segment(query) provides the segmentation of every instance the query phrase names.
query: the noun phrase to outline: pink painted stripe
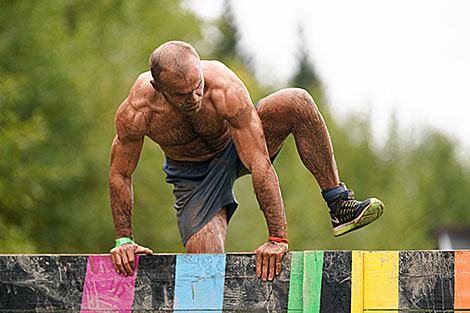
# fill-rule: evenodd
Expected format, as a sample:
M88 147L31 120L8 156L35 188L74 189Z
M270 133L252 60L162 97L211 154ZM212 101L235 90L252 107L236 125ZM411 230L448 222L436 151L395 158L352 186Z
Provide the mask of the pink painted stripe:
M83 294L82 298L81 311L84 313L110 311L131 312L133 300L136 274L137 270L138 256L136 256L136 268L132 276L125 276L117 274L109 255L107 256L89 256L88 261Z

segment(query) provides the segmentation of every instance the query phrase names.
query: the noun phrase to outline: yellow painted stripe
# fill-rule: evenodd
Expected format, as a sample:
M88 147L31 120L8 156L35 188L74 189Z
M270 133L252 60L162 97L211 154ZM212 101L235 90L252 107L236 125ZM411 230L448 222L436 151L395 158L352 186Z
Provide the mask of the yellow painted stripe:
M364 300L364 309L369 310L380 311L384 309L389 313L398 313L398 282L399 252L383 252L374 251L370 252L363 252L363 269L364 280L363 284ZM397 310L395 311L388 311L390 310Z
M352 251L352 261L351 284L351 313L363 313L364 308L363 305L363 251Z

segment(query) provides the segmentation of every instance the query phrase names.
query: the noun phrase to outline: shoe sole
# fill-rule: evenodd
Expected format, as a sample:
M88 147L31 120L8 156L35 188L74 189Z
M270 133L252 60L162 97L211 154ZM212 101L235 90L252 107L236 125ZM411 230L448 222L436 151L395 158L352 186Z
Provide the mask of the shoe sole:
M333 233L335 237L343 235L351 231L359 229L369 224L379 218L382 214L384 210L384 204L379 200L371 197L369 206L365 208L361 214L355 219L347 223L338 226L333 229Z

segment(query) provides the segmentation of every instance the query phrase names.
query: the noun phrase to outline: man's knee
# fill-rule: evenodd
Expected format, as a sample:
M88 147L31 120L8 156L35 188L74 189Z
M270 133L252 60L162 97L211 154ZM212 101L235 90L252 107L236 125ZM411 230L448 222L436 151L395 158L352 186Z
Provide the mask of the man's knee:
M316 111L317 111L317 107L315 103L313 98L307 90L300 88L289 88L288 92L292 94L291 98L295 99L293 105L295 105L297 109L305 110L306 109L312 109Z
M268 101L262 101L266 103L261 103L265 106L276 106L276 110L282 110L284 109L290 112L295 111L301 110L306 110L310 109L317 110L317 108L313 98L308 91L304 90L306 89L291 87L293 88L288 88L282 89L265 98Z

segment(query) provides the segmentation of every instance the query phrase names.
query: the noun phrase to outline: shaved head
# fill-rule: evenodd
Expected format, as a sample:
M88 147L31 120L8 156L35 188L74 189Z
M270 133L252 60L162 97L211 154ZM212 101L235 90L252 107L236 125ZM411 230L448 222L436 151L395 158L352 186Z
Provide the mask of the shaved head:
M149 63L152 75L155 81L159 83L159 82L162 71L176 78L183 78L187 76L190 69L196 67L200 68L200 59L195 49L187 43L180 41L171 41L163 44L153 51L153 52L150 56Z

